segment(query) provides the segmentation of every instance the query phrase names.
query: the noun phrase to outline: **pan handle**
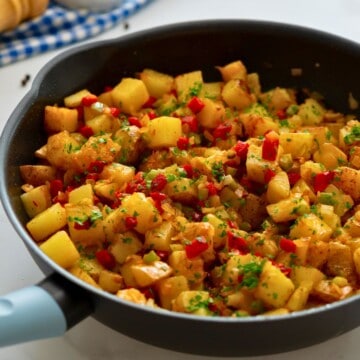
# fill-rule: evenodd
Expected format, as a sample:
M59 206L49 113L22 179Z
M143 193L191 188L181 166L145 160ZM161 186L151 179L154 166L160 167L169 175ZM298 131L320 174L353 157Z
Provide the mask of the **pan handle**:
M62 335L69 329L89 315L93 312L93 307L88 294L83 290L68 280L57 274L53 274L36 285L25 288L0 297L0 347L21 343L34 340L54 337Z

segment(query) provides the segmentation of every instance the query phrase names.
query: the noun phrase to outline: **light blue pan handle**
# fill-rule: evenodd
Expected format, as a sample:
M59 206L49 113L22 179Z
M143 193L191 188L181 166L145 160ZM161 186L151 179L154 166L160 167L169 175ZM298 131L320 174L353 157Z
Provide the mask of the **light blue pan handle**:
M59 336L65 333L67 329L66 319L61 308L50 293L38 286L31 286L0 297L0 347L40 339Z

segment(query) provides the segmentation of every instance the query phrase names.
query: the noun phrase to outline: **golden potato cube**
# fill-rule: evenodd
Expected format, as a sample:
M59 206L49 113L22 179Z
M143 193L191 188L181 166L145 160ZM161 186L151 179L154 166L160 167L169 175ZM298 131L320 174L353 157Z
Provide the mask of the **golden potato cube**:
M328 257L329 243L324 241L312 240L309 243L309 247L307 255L307 264L310 266L321 269L320 268L326 263Z
M292 156L292 158L303 158L307 160L311 158L312 152L313 147L314 135L310 133L302 133L299 132L295 133L281 133L279 136L279 141L280 145L283 149L285 154L290 153Z
M173 302L172 310L178 312L191 313L197 315L207 315L209 312L207 306L208 300L209 302L210 294L206 291L187 290L182 292L177 296Z
M289 234L291 238L295 239L302 237L309 237L314 240L325 241L329 241L333 231L326 223L326 222L321 219L313 213L309 213L302 216L298 218L296 222L291 229Z
M319 102L312 98L307 98L304 103L299 106L299 109L298 114L302 120L303 125L317 125L322 122L325 114L325 110L321 104L319 104Z
M171 147L176 146L179 138L182 134L182 129L181 120L178 118L165 116L161 116L154 119L148 123L146 137L147 143L149 148L153 149L167 147Z
M122 288L123 284L123 279L121 275L117 273L110 271L106 270L102 270L100 273L99 278L99 282L98 280L99 285L102 289L111 293L115 293L119 291Z
M270 116L266 115L262 115L258 113L252 113L244 112L239 115L241 122L244 126L246 134L250 137L255 137L262 136L266 133L270 131L274 131L278 132L279 126Z
M111 241L111 245L109 246L109 250L119 264L123 264L129 256L135 254L141 250L143 245L141 241L135 232L127 231L128 232L114 234L114 236Z
M129 288L131 289L125 289L119 290L116 294L116 296L124 300L132 302L138 304L145 305L146 303L146 299L145 295L138 290L134 288Z
M356 249L353 253L353 259L355 268L358 275L360 276L360 247Z
M91 92L86 89L83 89L79 91L64 98L64 103L66 107L71 108L75 108L81 105L82 103L82 99L86 96L93 95Z
M256 95L256 97L259 97L261 93L261 85L259 75L258 73L251 73L247 75L247 79L246 79L250 90L251 92L252 93Z
M76 264L80 257L79 253L75 246L66 232L62 230L57 232L44 242L40 245L40 249L49 257L55 262L62 267L67 269L71 267Z
M76 266L88 274L96 281L98 281L100 273L104 270L104 268L97 260L95 256L92 256L85 253L86 254L80 254L80 258L78 261Z
M139 286L136 281L132 270L132 266L135 265L139 265L144 263L141 256L137 255L132 255L127 257L126 262L121 265L120 269L120 273L123 277L124 282L127 287L137 287Z
M291 311L298 311L304 309L311 291L313 285L312 281L306 280L304 280L295 290L288 301L286 305L286 309L287 308Z
M70 235L75 244L80 244L85 247L101 245L105 240L105 235L103 227L103 214L97 206L92 205L92 200L86 198L76 204L67 203L65 206L66 217Z
M64 208L58 203L56 203L42 212L37 215L29 221L26 225L27 228L34 240L38 242L45 239L56 232L61 229L66 225L67 221L66 212Z
M201 89L199 97L203 99L210 99L216 101L220 101L221 99L221 91L223 84L222 82L212 82L210 83L203 83L202 89Z
M356 281L354 270L355 270L353 259L353 255L349 246L335 241L330 241L329 246L328 259L326 265L326 273L331 276L340 276L346 278L350 282Z
M246 82L238 79L232 79L227 82L224 86L222 90L222 98L226 104L230 107L240 110L242 110L251 105L255 100L255 96L249 93L246 84Z
M313 160L310 160L306 161L300 165L300 172L301 178L310 184L312 184L313 179L314 175L315 175L324 171L326 169L325 168L322 164L311 161Z
M218 66L217 69L219 70L224 81L227 82L233 79L239 79L246 80L247 76L247 70L245 66L242 61L238 60L233 62L232 62L223 66Z
M276 203L267 205L266 209L270 217L276 222L282 222L297 219L300 215L306 214L310 212L310 206L308 202L303 198L302 198L300 194L295 194L286 199L280 201ZM301 234L298 235L301 237Z
M326 224L334 231L340 227L341 225L341 220L339 216L334 212L334 207L331 205L319 204L314 205L314 210L315 214L319 215L320 218L325 221ZM360 236L360 231L359 234Z
M86 125L90 127L93 131L94 134L96 135L104 133L112 133L116 131L120 128L120 120L108 114L99 114L101 115L97 115L86 121Z
M145 287L153 285L159 280L170 276L173 270L171 268L166 262L160 261L154 261L150 264L136 264L131 266L131 270L134 278L137 284L141 287Z
M186 102L193 96L199 95L203 85L203 79L201 71L193 71L188 73L184 73L175 77L175 87L178 97L180 103Z
M280 201L289 197L290 193L290 185L288 177L286 172L282 171L280 172L279 172L269 181L266 196L269 203L275 203Z
M313 154L313 159L317 162L322 164L329 170L334 170L339 166L347 163L347 155L338 148L338 147L331 143L325 143L320 145L318 150Z
M196 185L192 179L186 178L180 178L168 183L167 184L164 189L164 193L166 193L172 200L186 203L190 204L197 199L198 195L198 190Z
M165 94L170 93L174 85L174 79L172 76L150 69L144 69L140 74L140 78L145 85L150 95L156 98L161 98Z
M60 132L66 130L70 132L76 131L78 127L78 111L75 109L71 109L63 107L51 106L45 106L44 123L45 130L49 133L55 133Z
M24 183L32 185L36 187L42 185L48 181L53 181L56 177L56 170L53 166L45 165L21 165L19 168L21 177Z
M145 85L143 81L138 79L132 78L123 78L120 83L113 88L112 93L113 102L124 112L130 114L135 114L149 98L149 94Z
M77 265L75 265L69 269L69 272L78 278L85 282L94 287L99 288L99 286L93 278L87 272L82 269Z
M254 292L255 297L263 301L266 306L273 308L279 308L284 307L287 302L295 289L293 282L288 278L276 267L269 262L264 265L262 272L260 276L259 283Z
M217 127L222 122L225 117L225 108L221 102L216 102L207 98L202 99L204 106L201 111L197 115L197 119L200 124L204 127L213 129Z
M100 174L100 179L108 180L108 181L116 183L119 188L121 188L122 187L133 179L135 175L135 171L134 167L130 166L122 165L124 164L116 163L115 162L105 166Z
M325 275L319 270L313 267L297 266L296 266L292 269L290 277L293 282L297 287L305 281L309 281L313 284L312 287L316 286L319 282L325 279Z
M182 275L177 275L179 276L174 276L167 278L159 280L156 285L157 290L161 306L166 309L171 310L173 301L181 292L189 290L188 283L186 277Z
M38 214L44 211L52 205L51 197L48 185L41 185L34 188L27 192L23 193L20 197L26 212L30 218L34 217Z
M122 211L128 216L133 216L137 218L137 223L135 227L135 230L142 234L145 234L149 230L159 225L163 221L151 198L147 198L143 193L136 193L136 192L132 194L123 198L121 206Z
M268 109L272 112L275 113L279 110L285 109L289 107L290 105L294 103L294 101L291 95L287 89L278 87L275 87L275 88L268 91L262 94L261 93L260 99L262 102L266 107Z
M360 201L360 170L353 169L349 167L343 166L337 169L337 173L334 179L334 184L347 194L351 196L354 201Z
M208 222L214 227L213 245L215 249L219 248L225 245L227 233L227 223L211 213L206 215L202 220Z
M146 232L145 235L144 247L147 249L152 249L162 251L169 251L170 249L171 240L175 233L175 229L173 224L169 221L164 221L158 226Z
M76 188L69 192L68 202L72 204L77 204L84 199L86 199L90 200L90 204L93 205L93 198L94 194L93 191L91 184L86 184Z

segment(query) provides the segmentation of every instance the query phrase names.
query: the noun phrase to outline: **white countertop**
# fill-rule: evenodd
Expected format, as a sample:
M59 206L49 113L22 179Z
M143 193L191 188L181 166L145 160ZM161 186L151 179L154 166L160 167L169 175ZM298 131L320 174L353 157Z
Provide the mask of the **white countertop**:
M360 2L356 0L292 0L254 0L248 1L232 0L155 0L151 4L128 19L129 27L126 31L122 24L92 40L106 39L121 36L128 33L164 24L197 19L234 18L269 20L291 23L315 28L339 35L360 42ZM0 360L40 360L44 359L60 360L109 359L134 360L146 359L168 360L201 360L205 357L177 353L153 347L128 338L89 318L69 331L64 337L34 342L0 349ZM22 242L10 225L1 207L0 209L0 261L1 265L0 278L0 294L4 294L13 290L36 283L44 277L31 258ZM64 49L57 51L53 51L0 69L0 124L1 130L10 114L31 86L31 80L26 87L21 87L21 80L26 74L30 74L32 79L44 64ZM360 348L360 327L346 334L318 345L296 351L278 355L250 358L254 360L263 359L293 360L316 359L337 360L341 359L350 360L359 358Z

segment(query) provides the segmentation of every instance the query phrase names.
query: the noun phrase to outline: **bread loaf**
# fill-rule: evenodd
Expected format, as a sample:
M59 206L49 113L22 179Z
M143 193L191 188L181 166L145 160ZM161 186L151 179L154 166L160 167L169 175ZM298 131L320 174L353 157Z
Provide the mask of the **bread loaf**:
M45 11L49 4L49 0L0 0L0 32L12 29L19 25L22 21L34 18L40 15Z

